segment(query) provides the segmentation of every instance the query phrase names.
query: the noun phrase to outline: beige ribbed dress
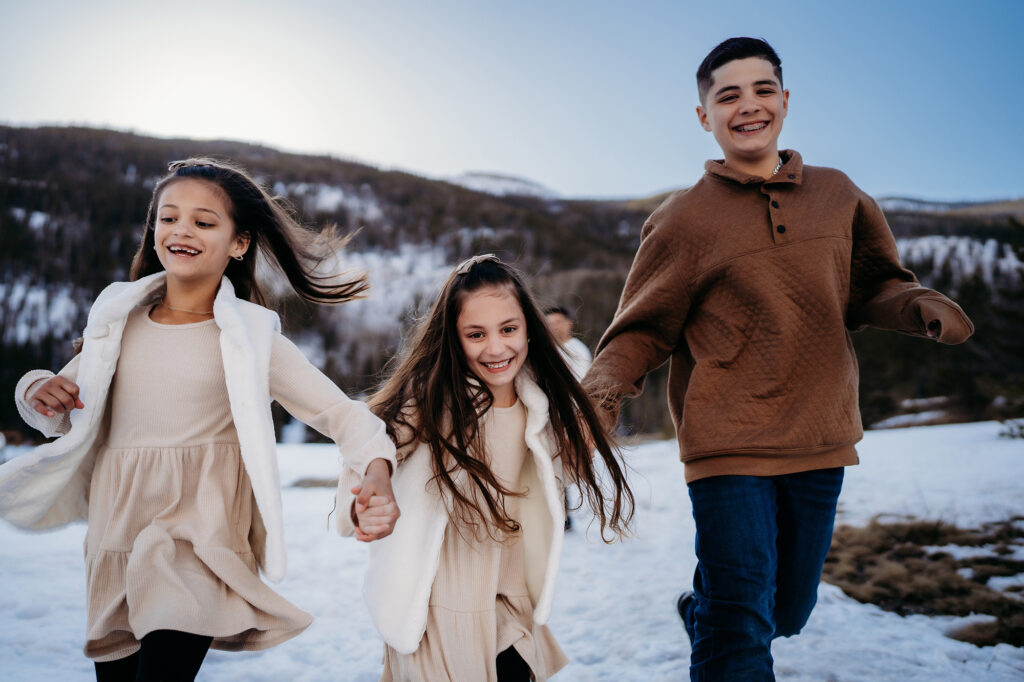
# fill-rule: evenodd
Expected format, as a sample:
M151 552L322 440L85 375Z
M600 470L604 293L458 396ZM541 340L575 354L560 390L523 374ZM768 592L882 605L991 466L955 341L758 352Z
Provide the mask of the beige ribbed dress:
M220 331L214 320L182 325L161 325L148 318L149 307L139 307L128 317L108 403L109 428L106 445L97 456L91 482L88 525L85 547L88 604L86 656L102 662L132 655L144 635L156 629L170 629L213 637L212 648L230 650L264 650L298 634L312 622L312 616L288 602L260 580L251 540L263 532L249 478L245 470L229 405L219 342ZM297 417L326 433L336 433L348 413L337 397L343 393L311 365L294 345L278 334L273 344L270 374L270 393ZM74 380L78 362L73 362L60 373Z
M522 542L519 533L500 543L470 530L460 531L449 523L441 550L438 569L431 589L426 630L416 652L404 656L385 644L384 667L381 682L497 682L495 661L497 654L512 646L530 667L535 680L544 681L569 662L548 627L533 623L533 607L526 583ZM520 401L507 408L491 408L484 417L483 429L489 464L497 479L507 488L517 491L521 468L528 454L525 438L526 410ZM513 519L518 516L519 498L508 498L505 506Z

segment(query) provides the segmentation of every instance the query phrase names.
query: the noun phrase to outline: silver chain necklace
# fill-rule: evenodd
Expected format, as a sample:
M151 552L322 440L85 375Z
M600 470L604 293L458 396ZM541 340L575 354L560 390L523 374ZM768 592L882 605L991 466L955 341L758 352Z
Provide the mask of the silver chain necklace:
M771 176L775 176L778 173L781 168L783 164L783 159L782 161L781 155L775 168L772 172Z

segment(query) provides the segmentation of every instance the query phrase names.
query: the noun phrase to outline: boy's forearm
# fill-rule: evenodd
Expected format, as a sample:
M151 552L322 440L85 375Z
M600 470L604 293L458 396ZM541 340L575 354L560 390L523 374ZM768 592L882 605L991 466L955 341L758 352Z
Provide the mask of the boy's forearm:
M867 326L909 333L924 333L924 329L916 312L914 302L918 297L932 291L920 285L916 280L891 279L875 284L873 295L857 297L856 301L851 301L848 311L848 325L853 331Z
M650 220L645 227L641 244L626 280L620 304L614 319L598 345L594 361L582 383L594 404L600 408L606 428L614 427L622 399L640 395L647 374L665 362L677 346L689 308L690 295L686 279L687 266L677 250L654 233L656 226Z
M940 293L921 285L913 273L901 264L893 235L879 206L868 195L863 195L858 209L851 263L851 294L847 314L847 325L851 330L869 326L925 337L932 336L945 343L960 343L973 333L973 325L958 305ZM929 334L929 323L938 323L941 328L940 335Z

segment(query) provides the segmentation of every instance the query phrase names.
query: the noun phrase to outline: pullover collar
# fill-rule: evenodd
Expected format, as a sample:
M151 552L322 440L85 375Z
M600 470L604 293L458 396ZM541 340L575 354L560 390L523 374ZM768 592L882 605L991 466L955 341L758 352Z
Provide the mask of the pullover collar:
M799 185L802 180L803 165L801 155L794 150L780 150L780 154L783 164L777 174L768 179L758 176L749 174L727 167L724 160L708 160L705 164L706 174L727 182L733 182L744 185L769 184L792 184Z

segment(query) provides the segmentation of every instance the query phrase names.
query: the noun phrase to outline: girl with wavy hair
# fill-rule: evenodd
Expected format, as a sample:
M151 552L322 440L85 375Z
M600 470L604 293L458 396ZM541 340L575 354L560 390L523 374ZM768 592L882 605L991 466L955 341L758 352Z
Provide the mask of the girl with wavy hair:
M361 540L386 536L398 515L389 480L396 458L384 424L363 404L349 399L280 333L278 314L267 308L255 276L257 257L265 258L304 300L335 305L361 296L367 281L319 272L342 241L308 231L294 220L282 200L272 197L242 169L222 161L191 159L170 164L170 174L155 185L142 242L131 268L130 281L110 284L92 305L79 354L57 374L40 369L27 373L17 385L16 401L24 420L55 440L0 466L0 516L23 528L46 529L87 518L85 552L88 617L85 650L100 680L194 680L208 649L259 650L281 643L303 631L313 619L265 585L259 574L278 582L285 574L282 506L270 402L274 398L296 417L334 439L343 457L341 482L357 496L352 506Z
M633 501L619 454L605 435L594 409L571 372L520 274L490 254L471 258L451 272L429 314L422 320L382 389L370 401L371 409L386 423L400 453L393 486L403 512L392 535L372 545L364 592L385 646L383 680L545 680L568 662L546 624L550 612L564 528L563 482L577 487L599 521L602 536L624 534L632 514Z

